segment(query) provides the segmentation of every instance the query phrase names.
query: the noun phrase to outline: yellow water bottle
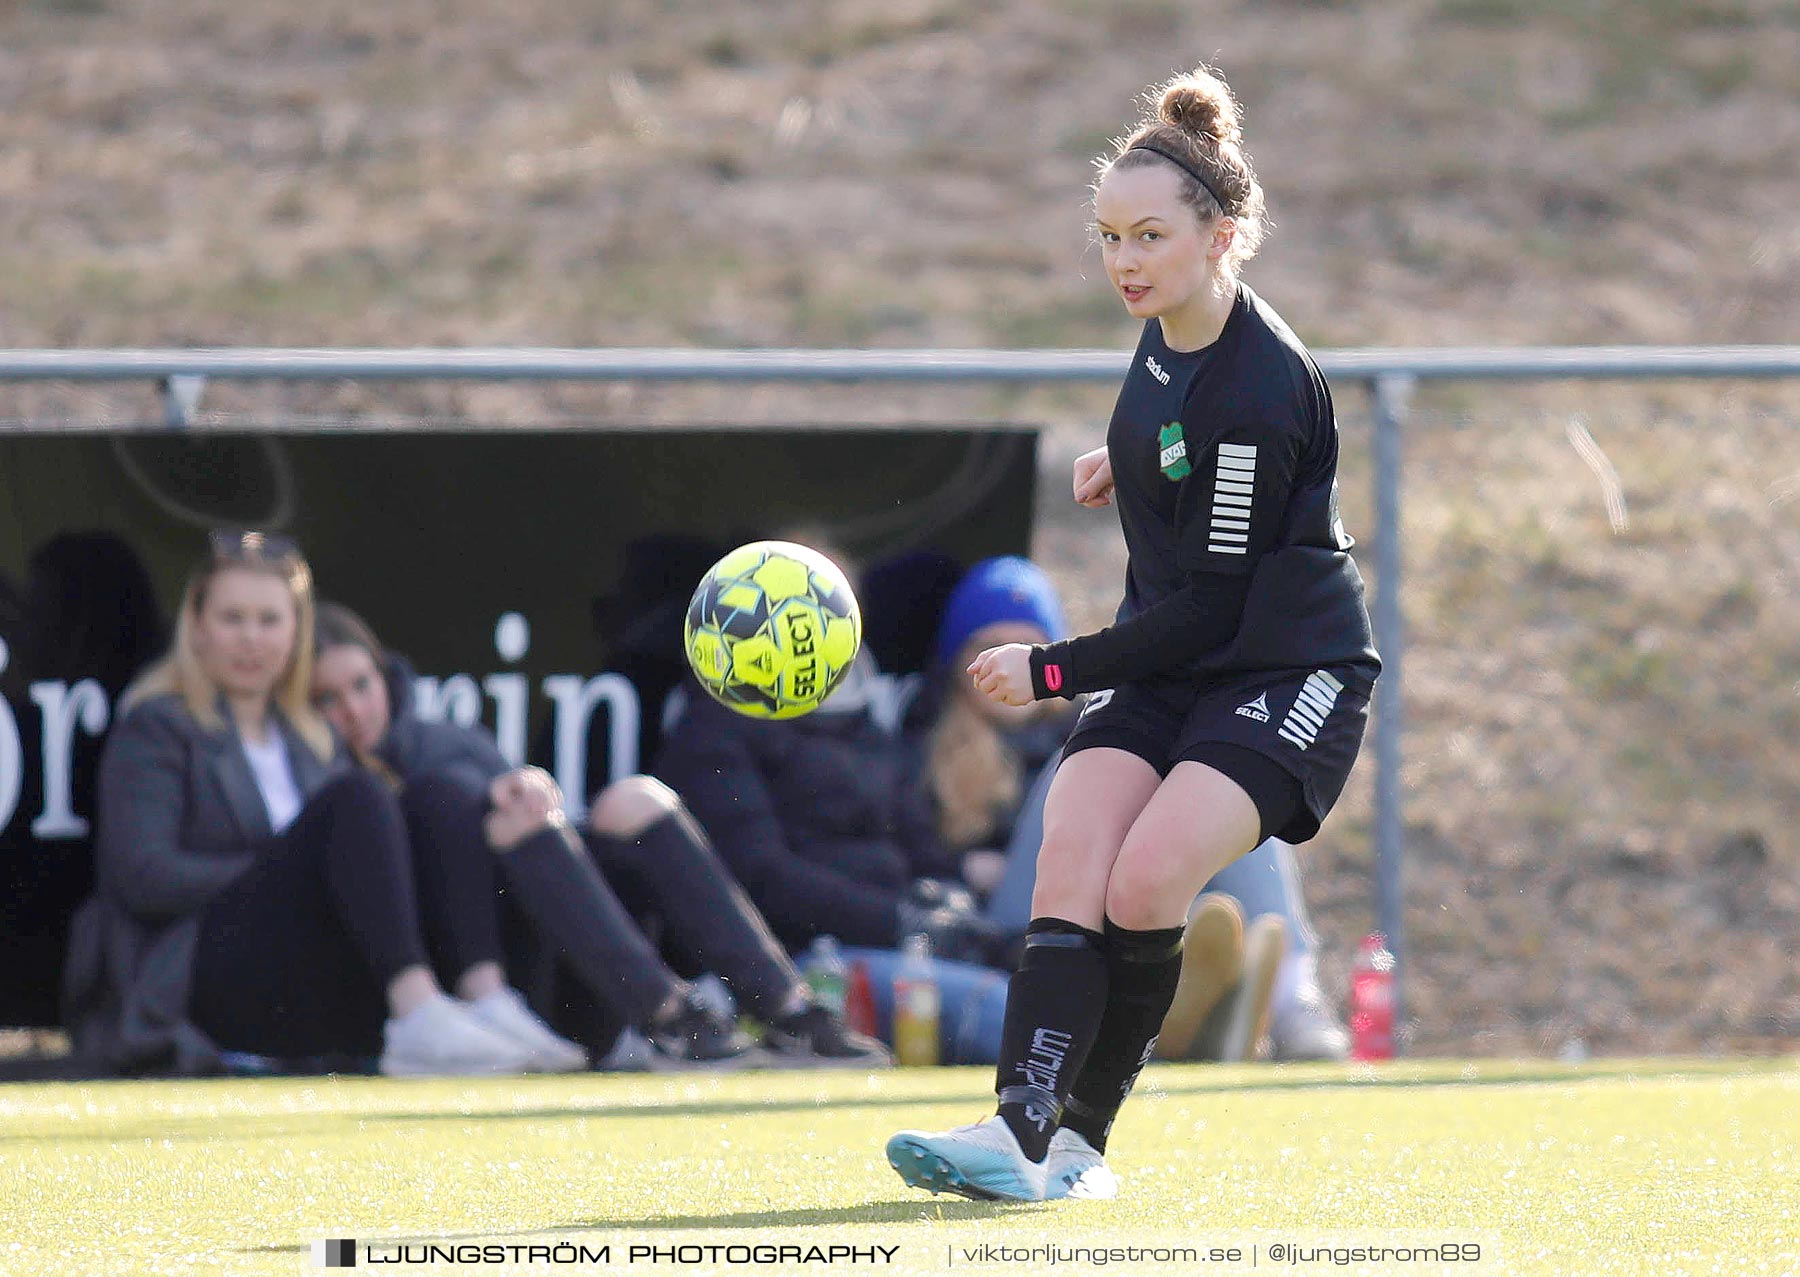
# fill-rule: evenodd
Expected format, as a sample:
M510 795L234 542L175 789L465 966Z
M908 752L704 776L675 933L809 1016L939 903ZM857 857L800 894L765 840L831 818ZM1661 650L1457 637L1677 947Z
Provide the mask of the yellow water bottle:
M940 995L933 968L929 936L913 933L902 940L901 959L895 971L893 984L894 1002L893 1035L897 1062L903 1066L933 1066L939 1062Z

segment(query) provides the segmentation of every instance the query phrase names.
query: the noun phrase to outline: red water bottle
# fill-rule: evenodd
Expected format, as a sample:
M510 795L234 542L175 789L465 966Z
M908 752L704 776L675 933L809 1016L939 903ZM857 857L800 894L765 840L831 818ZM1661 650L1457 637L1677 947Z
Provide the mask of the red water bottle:
M1352 1038L1351 1058L1359 1061L1392 1059L1394 1055L1395 1004L1394 983L1395 960L1382 933L1371 933L1361 942L1352 968L1350 1025Z
M867 965L863 960L857 959L851 965L844 1010L845 1022L855 1031L871 1036L879 1036L879 1027L871 979Z

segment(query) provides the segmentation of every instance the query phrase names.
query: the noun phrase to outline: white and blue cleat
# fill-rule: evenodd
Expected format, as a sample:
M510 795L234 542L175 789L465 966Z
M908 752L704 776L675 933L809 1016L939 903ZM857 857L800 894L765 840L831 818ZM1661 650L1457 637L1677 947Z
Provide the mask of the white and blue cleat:
M1034 1163L1025 1155L1005 1121L998 1116L943 1132L903 1131L892 1136L886 1145L887 1159L906 1184L935 1193L948 1192L975 1200L1037 1201L1046 1199L1048 1162Z

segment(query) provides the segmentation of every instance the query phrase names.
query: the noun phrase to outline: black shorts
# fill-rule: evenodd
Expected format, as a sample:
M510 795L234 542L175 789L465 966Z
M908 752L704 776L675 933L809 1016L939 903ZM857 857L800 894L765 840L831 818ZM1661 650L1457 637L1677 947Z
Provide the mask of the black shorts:
M1165 777L1181 761L1197 761L1216 768L1244 788L1262 816L1262 834L1296 844L1312 838L1342 791L1359 750L1367 719L1368 696L1344 681L1345 670L1277 671L1228 676L1202 683L1140 683L1091 694L1070 733L1063 756L1088 748L1115 747L1143 759Z

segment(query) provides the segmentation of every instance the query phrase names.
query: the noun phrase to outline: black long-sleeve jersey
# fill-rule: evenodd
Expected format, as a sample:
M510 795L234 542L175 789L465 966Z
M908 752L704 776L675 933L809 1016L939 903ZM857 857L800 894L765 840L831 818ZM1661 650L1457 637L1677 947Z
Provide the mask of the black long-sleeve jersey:
M1196 353L1169 349L1157 320L1148 321L1114 409L1107 438L1118 513L1129 556L1125 593L1113 627L1035 650L1031 664L1036 693L1065 696L1145 680L1195 681L1232 673L1331 667L1366 693L1379 671L1361 582L1337 503L1338 436L1329 389L1309 354L1280 317L1243 284L1219 339Z

